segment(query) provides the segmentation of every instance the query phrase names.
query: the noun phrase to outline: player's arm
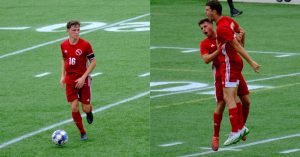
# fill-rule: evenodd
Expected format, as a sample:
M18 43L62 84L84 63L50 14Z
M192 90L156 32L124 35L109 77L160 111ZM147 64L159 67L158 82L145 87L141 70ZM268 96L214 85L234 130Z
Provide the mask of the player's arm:
M62 60L61 73L61 75L60 84L63 89L65 83L65 79L66 73L65 69L64 65L65 67L65 62L63 58Z
M220 50L218 48L217 50L210 54L202 54L201 56L203 61L207 64L211 62L216 56L217 58L218 53L219 55Z
M253 69L254 71L258 73L259 71L259 69L260 65L255 62L245 50L237 40L237 39L234 38L234 39L229 42L240 55L246 60Z
M91 59L90 58L90 63L87 69L83 75L78 79L74 82L77 82L75 86L75 88L79 88L78 89L82 88L82 87L84 84L85 80L87 77L93 70L96 66L96 59L95 58Z

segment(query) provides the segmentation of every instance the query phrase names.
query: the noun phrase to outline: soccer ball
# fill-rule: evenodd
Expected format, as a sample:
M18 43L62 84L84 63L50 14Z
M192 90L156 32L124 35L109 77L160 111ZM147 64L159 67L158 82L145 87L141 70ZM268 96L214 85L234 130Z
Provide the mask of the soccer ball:
M53 132L52 137L52 141L57 145L64 145L68 140L68 136L66 131L62 130L57 130Z

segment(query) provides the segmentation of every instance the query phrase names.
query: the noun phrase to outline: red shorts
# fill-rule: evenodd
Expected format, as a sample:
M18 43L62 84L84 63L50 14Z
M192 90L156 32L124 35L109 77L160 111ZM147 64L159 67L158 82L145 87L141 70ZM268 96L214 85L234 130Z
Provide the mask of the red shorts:
M220 76L216 77L215 78L215 94L216 100L217 102L222 101L224 101L223 94L223 92L222 77ZM239 80L238 89L237 94L238 92L238 96L242 96L247 95L250 93L248 89L248 87L246 81L245 81L243 76L241 73Z
M76 84L66 84L66 93L67 101L70 102L75 101L73 100L77 99L84 104L90 104L91 100L91 86L90 88L91 82L91 78L89 77L86 78L85 83L81 89L74 88Z
M222 83L223 87L238 87L240 77L243 67L243 62L236 62L234 63L223 63L222 62L220 71L221 69Z

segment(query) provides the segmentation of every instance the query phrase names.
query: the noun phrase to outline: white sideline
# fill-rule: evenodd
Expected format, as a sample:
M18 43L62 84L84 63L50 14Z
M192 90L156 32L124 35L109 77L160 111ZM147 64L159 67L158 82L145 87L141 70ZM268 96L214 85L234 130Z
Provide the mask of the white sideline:
M14 55L20 54L31 50L35 49L52 44L58 42L62 41L68 38L69 37L65 37L51 41L40 44L30 47L20 50L5 54L0 56L0 59ZM148 13L146 14L145 14L135 17L118 22L111 24L100 27L90 30L80 33L80 35L82 35L90 33L96 31L100 29L102 29L114 26L125 23L131 21L148 16L149 15L151 15Z
M104 73L98 72L97 73L93 73L89 75L92 77L94 77L102 74Z
M181 157L192 157L204 155L208 154L221 152L230 149L242 148L256 145L261 144L267 143L280 140L285 139L296 137L300 137L300 133L296 133L298 134L293 134L285 136L274 138L267 139L259 141L249 143L231 147L224 147L228 149L220 149L219 151L215 151L211 150L209 151L205 151L200 153L186 154L188 155L178 156Z
M67 120L51 125L40 129L29 133L13 139L8 141L1 144L0 145L0 149L4 148L5 147L15 143L23 140L32 136L36 135L40 133L54 128L68 123L73 122L73 120L71 119L67 119ZM147 91L128 98L111 104L109 104L105 106L101 107L97 109L94 109L93 113L95 113L103 111L119 105L136 99L140 98L149 94L151 92ZM87 115L83 114L80 116L84 117Z
M143 77L150 76L150 72L149 72L147 73L146 73L139 75L139 77Z
M207 86L209 87L201 88L193 89L189 90L174 92L163 94L156 95L152 96L150 96L150 99L152 99L160 97L172 95L177 94L179 94L193 92L203 90L214 88L214 86ZM279 75L270 77L262 78L246 81L248 83L260 81L270 80L282 78L286 77L290 77L300 75L300 72L296 72L298 73L294 73Z

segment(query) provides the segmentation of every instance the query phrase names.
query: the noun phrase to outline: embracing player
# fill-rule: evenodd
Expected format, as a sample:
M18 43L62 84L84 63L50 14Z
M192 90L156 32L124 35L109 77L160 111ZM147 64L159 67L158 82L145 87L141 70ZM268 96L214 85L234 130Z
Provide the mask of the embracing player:
M215 110L213 114L214 128L214 133L212 139L212 150L217 151L219 147L219 137L220 127L225 106L225 102L223 98L223 94L222 81L220 69L220 63L218 60L218 55L220 55L220 49L217 49L216 38L216 34L213 28L213 22L206 18L199 21L198 24L202 32L206 37L205 39L200 42L200 48L201 56L204 62L208 64L208 63L212 62L212 66L214 77L215 92L216 102L216 106ZM242 108L242 113L240 118L243 119L243 124L238 124L243 126L246 122L248 116L250 103L248 88L242 74L240 77L240 82L238 86L238 96L242 102L242 106L240 102L237 103L238 107ZM242 29L237 36L238 39L242 44L244 36L244 32ZM246 140L246 136L244 136L242 140Z
M87 121L90 125L93 121L93 118L91 100L91 79L89 75L96 66L96 60L90 43L86 41L79 37L80 29L80 22L71 20L67 24L67 30L69 38L61 43L61 51L63 59L62 58L61 78L60 83L62 87L66 86L66 93L67 101L71 104L72 116L73 120L75 123L81 134L81 140L86 140L87 138L86 131L83 126L82 119L79 109L79 100L82 105L82 110L86 113ZM91 62L88 66L87 61Z
M217 38L217 42L222 55L218 55L218 59L220 62L220 68L222 81L223 93L224 100L228 106L229 110L229 115L231 126L231 132L228 138L224 143L225 147L226 146L239 142L241 138L249 133L249 129L243 125L242 111L238 104L237 90L240 80L241 74L243 67L243 62L241 56L248 62L255 72L259 72L260 65L255 62L248 54L242 46L235 37L236 33L240 33L240 28L237 22L230 17L222 16L222 7L219 1L213 0L206 3L205 12L206 16L212 21L215 21L217 26L216 30Z

